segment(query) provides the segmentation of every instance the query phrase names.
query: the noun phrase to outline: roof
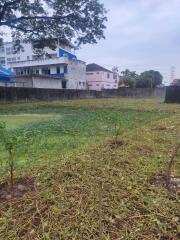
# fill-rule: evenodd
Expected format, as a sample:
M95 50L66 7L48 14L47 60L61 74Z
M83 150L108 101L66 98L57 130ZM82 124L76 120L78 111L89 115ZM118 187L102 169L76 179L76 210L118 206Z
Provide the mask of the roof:
M9 81L14 81L15 80L15 76L13 72L1 66L0 67L0 81L6 81L4 82Z
M171 83L171 85L178 86L180 86L180 79L174 79Z
M5 67L0 66L0 73L8 76L13 75L14 75L14 73L8 69L4 68Z
M86 67L86 72L90 72L101 71L113 73L113 72L97 64L93 63L92 64L88 64Z

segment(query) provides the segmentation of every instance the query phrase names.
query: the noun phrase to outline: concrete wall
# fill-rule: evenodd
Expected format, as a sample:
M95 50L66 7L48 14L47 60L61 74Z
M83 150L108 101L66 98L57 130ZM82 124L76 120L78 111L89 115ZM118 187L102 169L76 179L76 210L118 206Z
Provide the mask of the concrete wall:
M61 79L57 79L47 76L42 76L38 75L34 76L33 75L31 76L18 76L16 79L16 87L36 88L42 88L47 89L45 88L52 89L62 89L62 81Z
M0 102L12 102L21 101L42 100L48 100L69 99L75 99L96 98L100 98L121 97L140 97L144 98L148 97L163 97L164 99L165 93L165 89L128 89L110 90L99 91L77 90L55 89L22 88L6 87L0 87Z
M41 77L37 78L39 77L33 77L33 87L36 88L43 88L58 89L62 89L62 83L61 79L57 79L43 78L43 81Z
M180 103L180 86L170 86L166 88L166 93L165 102L168 103Z
M102 97L109 97L107 98L114 97L135 97L140 98L157 97L163 98L165 97L165 93L166 89L164 88L157 88L153 89L147 88L134 88L136 89L128 88L121 88L119 89L111 89L105 90L105 88L102 92Z
M76 90L53 89L46 89L24 88L0 87L0 101L1 103L12 102L23 101L42 100L49 100L68 99L76 99L95 98L96 96L96 91Z
M86 76L86 64L84 62L77 60L70 60L68 66L68 73L66 75L67 80L68 78L67 89L78 89L83 90L87 89Z

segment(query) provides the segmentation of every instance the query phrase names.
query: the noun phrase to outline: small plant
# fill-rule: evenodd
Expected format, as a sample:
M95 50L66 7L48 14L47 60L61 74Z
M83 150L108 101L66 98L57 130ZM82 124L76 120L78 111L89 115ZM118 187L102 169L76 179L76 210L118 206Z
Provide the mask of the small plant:
M6 124L4 122L0 122L0 140L5 149L8 154L8 158L6 164L7 162L8 170L8 171L10 175L10 184L11 194L13 197L14 193L14 175L15 161L15 157L17 146L17 136L15 135L10 135L6 129Z
M114 142L117 143L118 143L118 139L121 133L121 131L120 124L115 123L114 128Z
M123 141L121 139L120 141L120 136L122 133L121 122L115 122L114 126L113 127L113 140L111 145L113 146L111 147L116 146L116 147L119 146L123 145Z
M175 160L176 157L180 148L180 143L176 145L173 151L172 155L168 164L166 178L166 184L168 191L172 191L172 170Z

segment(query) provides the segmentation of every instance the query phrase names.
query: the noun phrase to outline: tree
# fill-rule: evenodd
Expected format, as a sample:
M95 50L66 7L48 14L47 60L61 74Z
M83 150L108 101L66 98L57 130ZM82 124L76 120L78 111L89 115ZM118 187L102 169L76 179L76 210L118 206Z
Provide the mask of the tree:
M159 85L162 84L163 77L160 73L160 72L152 70L148 70L150 71L146 71L140 74L140 76L137 82L136 83L136 87L139 88L154 88Z
M114 66L112 69L112 72L118 74L119 74L119 70L118 66Z
M121 78L120 83L124 83L124 84L129 86L130 88L134 88L136 86L136 82L139 76L138 75L136 72L137 71L130 71L129 69L125 69L127 70L120 72L122 73L122 77Z
M14 194L14 178L15 162L15 158L17 145L17 141L18 139L16 135L11 134L10 135L6 129L6 126L4 122L0 122L0 144L1 142L3 146L4 144L4 148L8 154L8 158L6 162L8 167L8 171L10 174L10 185L12 197Z
M43 49L46 45L54 49L58 42L64 44L72 43L78 48L81 44L92 43L92 44L97 43L97 40L104 38L105 23L107 20L106 15L106 11L103 4L100 3L99 0L0 0L0 35L2 36L1 43L3 39L4 27L8 27L15 43L15 49L19 48L21 41L26 42L33 42L35 48Z

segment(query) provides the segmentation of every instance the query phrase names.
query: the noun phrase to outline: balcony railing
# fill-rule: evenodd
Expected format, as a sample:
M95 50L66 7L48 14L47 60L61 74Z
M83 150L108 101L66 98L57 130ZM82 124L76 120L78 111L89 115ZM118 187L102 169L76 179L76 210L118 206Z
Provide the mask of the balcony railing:
M46 59L32 60L22 61L14 62L10 62L8 63L8 67L13 68L19 67L23 67L40 66L51 65L64 64L68 64L69 61L67 57L58 57L60 58L56 57L58 58Z

